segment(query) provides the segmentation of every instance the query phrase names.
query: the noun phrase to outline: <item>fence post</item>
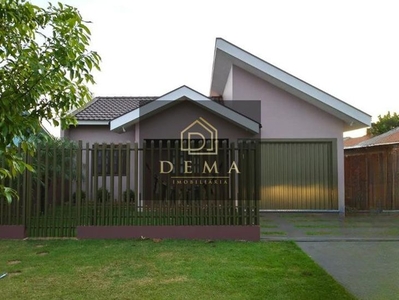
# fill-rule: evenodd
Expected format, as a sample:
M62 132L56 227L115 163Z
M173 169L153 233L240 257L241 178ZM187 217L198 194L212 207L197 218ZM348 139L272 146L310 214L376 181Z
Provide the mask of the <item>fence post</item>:
M128 141L124 150L126 154L126 160L125 164L126 174L126 197L125 202L126 200L126 205L124 205L126 214L125 215L127 214L126 219L127 224L125 222L125 225L129 225L131 224L131 207L134 204L130 205L131 194L130 191L131 189L130 182L131 162L130 164L131 158L130 160L131 150L131 145Z
M92 210L91 208L92 216L91 221L91 225L98 225L97 222L97 212L98 184L98 171L99 173L98 166L98 143L95 143L92 152L93 170L93 174L92 178L93 182L93 198L94 204Z
M89 212L89 200L92 195L90 188L93 189L92 184L89 185L89 183L92 183L91 179L94 174L89 172L89 166L93 167L90 160L90 149L89 143L86 143L85 150L85 220L83 225L90 225Z
M135 225L136 223L137 217L137 213L139 202L139 170L139 166L138 168L139 162L139 151L138 144L139 143L135 142L134 147L134 207L133 216L134 220L133 221Z
M77 220L76 224L77 226L81 225L81 212L82 192L82 171L83 173L82 164L82 158L83 144L81 140L80 139L78 143L77 156L77 167L76 165L77 173L77 179L76 184L77 182L76 188L75 195L77 210Z

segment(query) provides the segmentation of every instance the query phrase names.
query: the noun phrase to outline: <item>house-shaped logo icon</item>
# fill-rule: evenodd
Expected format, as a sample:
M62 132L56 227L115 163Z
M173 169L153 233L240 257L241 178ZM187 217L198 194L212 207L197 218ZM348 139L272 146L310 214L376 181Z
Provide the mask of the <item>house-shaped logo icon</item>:
M218 155L218 133L217 129L204 119L205 118L200 117L188 126L183 130L181 132L181 151L187 151L189 155Z

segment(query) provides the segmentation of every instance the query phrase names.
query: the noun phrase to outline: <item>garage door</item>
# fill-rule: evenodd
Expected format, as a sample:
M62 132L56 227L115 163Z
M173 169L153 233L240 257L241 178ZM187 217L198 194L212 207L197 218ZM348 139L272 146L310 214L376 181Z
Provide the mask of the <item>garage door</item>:
M277 141L262 141L261 146L261 173L260 210L338 210L336 155L336 140L279 140Z

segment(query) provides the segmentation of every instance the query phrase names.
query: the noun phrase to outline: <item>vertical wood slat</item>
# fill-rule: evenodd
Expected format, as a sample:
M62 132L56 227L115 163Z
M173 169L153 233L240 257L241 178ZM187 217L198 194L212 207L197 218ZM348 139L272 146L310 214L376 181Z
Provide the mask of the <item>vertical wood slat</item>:
M109 152L107 153L107 145L103 142L101 148L102 153L101 160L102 160L101 181L101 207L100 224L98 225L104 225L105 223L105 205L108 199L108 195L106 187L106 179L107 175L106 164L106 158L108 153L109 156Z
M245 178L246 170L246 159L245 155L244 142L242 141L238 143L239 147L239 157L241 168L240 166L241 174L239 175L240 185L240 189L239 197L238 202L239 200L239 205L240 225L244 225L245 224L244 209L246 200L245 197L246 196L245 189L246 189L245 182L246 176Z
M110 196L111 198L109 202L109 209L107 210L108 214L108 217L105 225L114 225L113 222L113 214L114 194L114 187L115 171L114 167L115 161L114 162L115 152L115 145L111 142L110 149L110 159L109 163L110 175ZM120 205L120 202L118 201L117 205Z
M171 185L172 183L170 174L167 174L167 191L166 189L167 197L167 206L166 211L167 209L166 216L166 225L171 225L171 216L170 211L171 207L170 205L173 200L171 198ZM167 147L167 158L171 158L171 141L169 140L167 140L166 149ZM172 188L174 188L174 190L176 190L174 187L176 185L172 185Z
M126 204L126 211L127 215L126 218L126 225L130 225L131 223L131 212L134 208L133 203L130 203L131 199L131 195L130 191L131 189L130 182L131 162L131 144L127 142L125 150L124 149L126 157L125 167L126 173L126 200L125 198Z
M27 217L27 213L28 193L29 189L28 184L28 175L30 172L29 173L26 169L23 174L22 183L22 193L19 195L22 195L22 225L26 225L25 226L28 231ZM29 164L30 163L29 158L30 157L26 154L24 154L24 158L25 162Z
M40 218L39 220L40 214L40 208L41 186L40 182L41 172L41 160L40 155L41 149L40 144L39 144L36 151L37 151L36 156L37 163L36 178L36 194L35 209L36 215L35 213L34 232L34 236L40 236L39 227L40 229Z
M151 195L149 212L150 214L149 222L148 226L149 225L153 224L154 220L154 199L156 198L155 191L156 186L155 181L155 171L154 160L155 144L154 140L151 140L151 142L150 147L151 145L150 152L150 167L151 173L150 171L151 177Z
M92 177L93 183L93 207L91 210L92 219L91 220L91 225L98 225L97 222L97 210L98 190L98 171L99 173L98 166L98 158L99 144L95 143L92 151L93 161L93 173L94 173Z
M0 224L7 224L7 223L4 216L5 216L6 206L6 201L5 197L0 196ZM5 168L6 167L4 158L3 160L2 158L1 163L1 168ZM5 185L5 178L2 178L0 182L2 184L0 185Z
M75 193L76 197L75 196L76 202L75 203L77 210L76 221L75 226L82 224L81 210L82 198L82 190L83 178L82 173L83 175L83 166L82 168L83 163L82 159L83 153L83 144L81 140L78 142L78 146L76 152L77 158L76 173L77 171L76 178L76 189Z
M61 202L60 217L58 221L59 225L59 236L61 237L65 236L64 233L64 209L65 193L64 195L65 187L65 179L66 181L65 174L65 153L64 144L61 144L61 192Z
M150 172L149 171L147 167L147 144L145 140L143 142L142 157L143 164L142 162L143 168L143 169L141 173L142 174L144 178L143 179L142 185L144 190L143 192L144 198L142 201L141 206L141 216L145 215L144 214L145 199L149 197L149 194L147 188L146 183L148 176L146 175ZM144 225L142 216L139 219L139 225Z
M160 225L160 223L162 219L161 212L162 214L162 206L164 201L163 196L164 198L163 191L163 185L160 169L157 175L158 181L158 187L157 185L158 193L158 197L156 200L156 205L155 209L157 210L156 217L157 222L156 225ZM159 140L158 149L158 161L162 160L163 149L163 145L162 140Z
M26 196L26 204L25 208L26 210L25 217L25 221L28 235L33 233L32 232L32 201L33 193L32 189L33 185L32 180L33 177L31 172L26 172L26 192L24 193ZM31 156L27 156L27 161L30 165L32 162L32 158Z
M74 229L73 225L74 223L74 219L72 213L72 185L74 177L73 170L75 157L74 156L74 151L73 147L69 147L69 169L68 174L69 172L68 189L69 198L68 201L68 219L67 236L70 237L74 235Z
M119 159L118 162L118 205L117 220L116 224L119 225L123 225L124 223L124 221L122 219L122 209L123 193L122 189L123 183L122 169L123 165L122 163L122 159ZM122 156L122 147L123 147L121 143L118 144L118 150L117 148L119 158L123 157Z
M43 235L41 236L48 236L50 232L48 225L49 225L47 221L48 217L48 200L49 174L49 148L48 144L46 144L45 149L45 164L44 169L45 167L44 178L44 207L42 207L43 223Z
M90 175L90 166L91 166L93 170L92 161L90 161L91 156L90 155L90 147L89 143L86 143L85 150L85 201L85 222L81 225L90 225L91 223L89 211L89 199L91 199L92 195L91 190L90 192L89 184L91 181L93 174Z
M230 217L231 219L232 217L231 225L236 225L236 197L236 182L238 178L238 174L233 173L235 174L231 175L230 182L230 187L231 185L230 191L230 195L229 195L231 199L229 202L231 208ZM230 144L230 157L229 164L233 161L237 161L237 151L235 148L235 143L233 142L231 143Z
M16 215L16 219L14 224L20 225L21 223L22 225L24 224L22 220L22 209L21 211L22 205L20 204L24 203L23 193L22 188L23 190L22 183L24 177L24 173L23 173L17 177L17 183L16 181L17 186L16 189L19 196L20 194L20 200L22 197L22 200L18 201L15 205L16 209L15 213ZM21 148L21 145L19 145L18 150L18 155L20 155L25 161L25 158Z
M51 203L52 211L52 230L51 232L52 236L58 236L58 229L56 225L56 214L57 204L56 206L57 198L57 193L56 195L57 187L57 171L56 173L57 165L57 148L54 144L54 146L52 150L53 169L52 176L52 205Z
M134 145L134 204L133 217L133 221L136 222L137 218L137 212L139 208L139 151L138 144L137 141Z

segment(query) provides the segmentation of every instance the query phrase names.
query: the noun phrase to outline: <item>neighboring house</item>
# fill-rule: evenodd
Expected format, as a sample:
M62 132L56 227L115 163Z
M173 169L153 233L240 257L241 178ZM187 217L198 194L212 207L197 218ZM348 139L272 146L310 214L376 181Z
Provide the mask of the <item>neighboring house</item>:
M29 140L31 141L37 139L45 139L52 138L53 136L41 123L40 126L40 130L34 136L32 135L26 138L19 137L15 137L13 138L13 142L15 145L19 145L23 140Z
M218 37L216 41L210 92L209 97L187 87L183 86L158 97L98 97L74 113L79 124L65 131L64 135L73 140L82 140L91 146L95 143L138 143L141 148L144 141L180 140L187 128L196 127L192 134L199 140L213 128L217 130L218 139L236 143L241 139L256 139L261 141L260 209L265 210L344 211L344 169L343 132L370 126L371 116L270 64L246 51ZM146 184L146 178L140 178L140 191ZM140 165L140 175L145 168L145 162ZM158 168L152 173L160 173ZM115 157L114 162L120 158ZM107 185L109 180L107 173Z
M344 148L352 147L357 145L358 144L371 138L372 138L372 135L368 134L365 135L360 137L356 137L352 138L353 137L348 137L344 138Z
M399 126L383 134L360 141L356 144L348 145L344 148L345 156L345 200L347 208L358 210L375 210L379 211L390 210L399 210Z

